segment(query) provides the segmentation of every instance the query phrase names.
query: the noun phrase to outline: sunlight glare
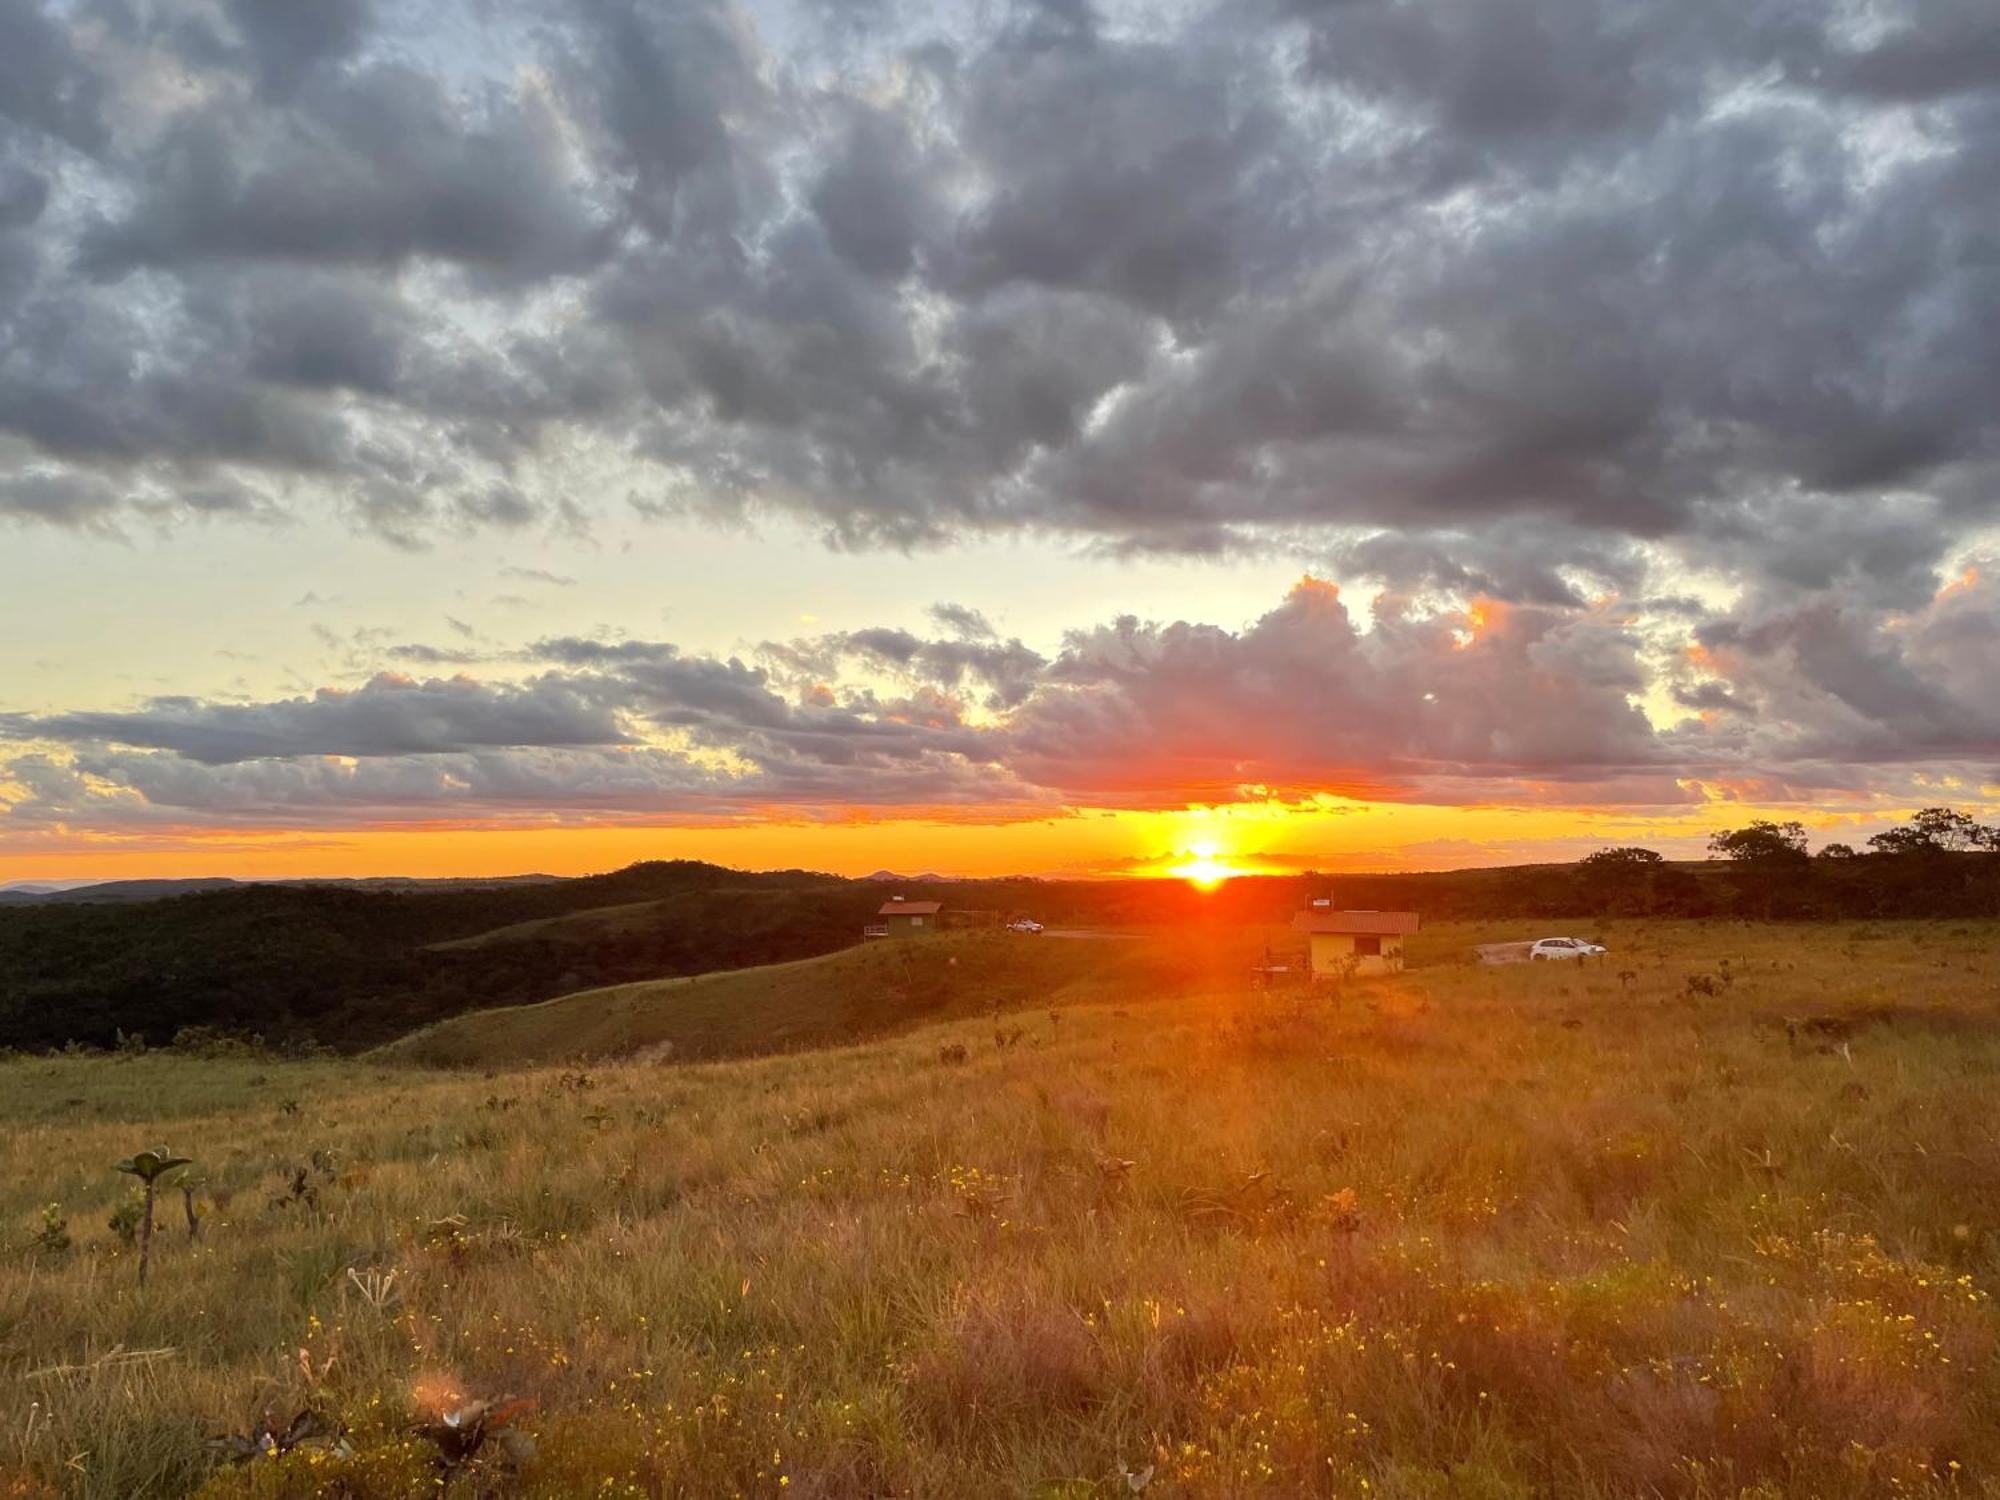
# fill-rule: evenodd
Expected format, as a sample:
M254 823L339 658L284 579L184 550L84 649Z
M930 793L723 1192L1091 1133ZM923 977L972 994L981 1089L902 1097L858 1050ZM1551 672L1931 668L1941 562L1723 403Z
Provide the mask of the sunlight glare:
M1187 852L1188 857L1170 868L1167 873L1186 880L1199 889L1212 890L1241 872L1221 856L1218 846L1213 841L1194 844Z

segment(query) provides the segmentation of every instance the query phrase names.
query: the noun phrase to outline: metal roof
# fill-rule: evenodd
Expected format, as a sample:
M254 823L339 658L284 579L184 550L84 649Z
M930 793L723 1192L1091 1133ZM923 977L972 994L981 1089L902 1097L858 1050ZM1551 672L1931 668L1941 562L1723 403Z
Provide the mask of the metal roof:
M1339 911L1315 909L1298 912L1293 919L1292 930L1303 933L1371 935L1403 935L1416 932L1420 926L1418 913L1402 911Z
M931 915L937 913L941 907L941 903L936 901L912 901L897 899L882 903L877 915L886 916L902 916Z

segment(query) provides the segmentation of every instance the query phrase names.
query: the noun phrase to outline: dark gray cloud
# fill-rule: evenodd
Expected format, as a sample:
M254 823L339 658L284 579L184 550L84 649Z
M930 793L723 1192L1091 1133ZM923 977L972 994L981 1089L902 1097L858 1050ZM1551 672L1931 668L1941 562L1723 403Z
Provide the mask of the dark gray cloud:
M842 101L836 109L847 118L830 144L826 162L810 196L811 207L835 253L863 275L896 279L914 270L919 250L940 242L949 220L933 179L943 173L924 160L906 119L866 105Z
M1048 660L1017 638L1001 641L983 615L948 603L933 608L931 617L951 634L947 639L931 639L902 628L881 627L833 634L784 644L766 643L763 658L795 690L812 690L843 677L852 668L899 677L906 684L975 695L986 709L995 711L1017 707L1035 690Z
M172 752L176 757L207 766L306 756L368 757L452 752L485 747L611 745L629 742L613 704L592 693L592 683L548 676L519 685L485 686L466 679L414 680L386 673L353 690L323 689L311 696L257 704L236 704L183 697L157 698L135 712L0 716L0 736L108 743Z
M68 528L86 527L104 523L121 507L125 497L112 485L92 475L35 469L0 476L0 516L40 521Z
M321 391L347 390L377 396L393 395L409 352L410 327L419 320L413 310L378 282L358 276L292 273L279 275L256 273L205 279L189 293L212 324L228 328L240 347L244 374L254 380Z
M959 137L970 166L994 186L957 227L939 270L945 286L968 293L1025 283L1103 295L1181 325L1200 325L1228 301L1294 264L1301 230L1309 223L1310 137L1289 127L1252 54L1230 44L1221 27L1202 28L1171 43L1109 41L1086 21L1007 27L953 79Z
M242 100L180 115L134 164L140 196L129 212L87 228L79 246L82 269L101 278L143 267L233 261L360 263L384 268L420 256L498 272L545 275L581 270L603 252L606 226L594 219L563 144L561 123L550 106L532 96L489 95L476 105L454 96L439 79L408 66L384 62L313 77L276 117L266 103Z
M322 65L351 55L362 43L370 29L374 9L368 0L317 0L311 5L270 4L265 0L230 0L227 9L261 87L280 95L289 95L306 75Z
M38 219L47 205L50 189L49 180L41 174L17 163L0 163L0 232L29 226Z
M1376 531L1334 547L1325 562L1336 577L1380 582L1392 589L1463 598L1485 596L1508 601L1548 606L1580 606L1595 594L1637 592L1647 575L1643 560L1622 540L1598 537L1578 538L1543 527L1521 524L1488 533Z
M1685 727L1670 739L1678 745L1697 744L1733 763L1786 768L1795 779L1810 780L1812 767L1868 767L1900 763L1953 767L1969 793L2000 770L2000 707L1985 682L2000 634L2000 584L1988 569L1974 567L1911 611L1886 616L1862 597L1765 590L1748 597L1733 610L1696 627L1702 663L1680 691L1692 707L1728 710L1706 725Z
M1892 10L1876 35L1858 45L1834 45L1823 57L1820 74L1836 87L1888 100L1922 102L2000 86L2000 34L1996 34L1990 10L1977 0L1917 0Z
M742 8L718 0L412 7L5 0L0 23L0 428L54 478L138 498L218 467L265 496L315 497L405 546L454 526L577 523L559 463L521 467L581 434L630 459L625 495L647 512L802 515L844 545L911 544L1006 528L1065 533L1118 549L1223 551L1309 533L1323 547L1421 548L1461 535L1478 559L1426 565L1547 602L1633 538L1686 557L1723 545L1791 580L1838 570L1754 538L1773 526L1848 537L1852 510L1892 499L1906 534L1849 565L1904 593L1991 514L2000 470L1994 245L2000 242L2000 43L1979 0L1885 0L1862 15L1771 0L1268 1L1100 20L1089 6ZM1534 525L1544 562L1499 564L1484 527Z
M28 132L42 132L71 145L90 150L101 144L106 131L101 114L106 86L81 54L69 26L39 0L0 0L0 120Z
M974 608L953 602L946 601L932 605L928 613L933 622L960 639L972 641L989 640L998 634L984 613Z

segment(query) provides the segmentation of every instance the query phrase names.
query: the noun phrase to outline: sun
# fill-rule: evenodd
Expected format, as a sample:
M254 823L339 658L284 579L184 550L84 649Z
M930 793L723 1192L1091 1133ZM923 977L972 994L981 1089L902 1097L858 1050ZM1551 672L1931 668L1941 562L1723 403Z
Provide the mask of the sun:
M1212 890L1241 872L1228 862L1221 854L1218 846L1210 841L1191 845L1184 860L1168 868L1167 874L1186 880L1199 889Z

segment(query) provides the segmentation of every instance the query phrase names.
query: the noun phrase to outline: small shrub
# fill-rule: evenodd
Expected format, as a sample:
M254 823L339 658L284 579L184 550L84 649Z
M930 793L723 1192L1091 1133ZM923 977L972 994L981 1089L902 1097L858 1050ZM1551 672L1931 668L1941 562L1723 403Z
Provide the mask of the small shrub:
M143 1190L135 1186L127 1196L119 1202L107 1220L107 1227L128 1251L136 1245L146 1209Z
M58 1255L70 1250L72 1242L67 1221L59 1202L50 1202L42 1208L40 1218L40 1226L34 1237L34 1249L46 1254Z
M262 1035L244 1035L205 1025L182 1026L173 1036L170 1046L174 1052L203 1059L246 1058L263 1054L266 1049Z
M270 1201L270 1208L281 1209L297 1206L318 1208L321 1186L333 1186L340 1178L336 1157L330 1150L315 1149L307 1162L290 1168L286 1175L285 1184Z

